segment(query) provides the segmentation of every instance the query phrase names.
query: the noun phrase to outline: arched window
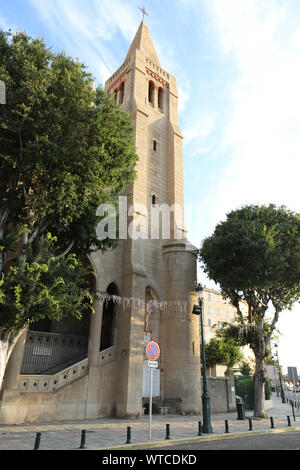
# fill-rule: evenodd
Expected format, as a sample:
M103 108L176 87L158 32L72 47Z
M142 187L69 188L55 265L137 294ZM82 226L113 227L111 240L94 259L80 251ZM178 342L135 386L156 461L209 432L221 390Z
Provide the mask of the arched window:
M155 86L153 82L151 81L149 81L148 90L148 101L153 107L154 105L154 92Z
M120 88L119 102L120 106L122 104L124 100L124 96L125 82L122 82Z
M112 300L107 301L109 302L104 302L103 307L102 323L101 334L100 351L107 349L114 345L115 318L116 316L116 304ZM118 295L117 286L112 282L107 289L107 294L112 295Z
M163 108L164 94L163 88L160 87L158 90L158 107L161 112L163 112Z

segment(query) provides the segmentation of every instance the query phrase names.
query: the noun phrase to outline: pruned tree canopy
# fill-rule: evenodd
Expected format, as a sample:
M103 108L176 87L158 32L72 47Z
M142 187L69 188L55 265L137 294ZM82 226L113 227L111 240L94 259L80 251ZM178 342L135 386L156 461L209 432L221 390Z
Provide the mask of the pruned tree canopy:
M249 344L255 354L256 362L256 370L255 375L257 386L260 390L256 401L257 407L256 412L258 417L262 412L262 387L265 380L263 365L266 349L274 332L281 311L292 308L293 304L300 300L300 214L294 213L283 206L279 207L272 204L267 206L250 205L231 212L227 216L226 220L216 226L214 233L203 241L199 256L206 274L219 285L223 296L230 299L231 303L237 308L237 324L225 327L225 334L239 339L240 344ZM247 313L242 313L241 304L247 305Z
M132 120L100 86L95 90L93 78L84 65L62 53L56 53L47 48L43 40L30 38L26 33L16 33L0 31L0 80L6 84L6 112L0 112L0 347L0 387L8 356L9 337L16 334L31 323L45 317L58 320L71 314L79 318L91 305L88 286L83 285L86 272L83 259L94 250L104 250L116 246L117 240L99 240L96 235L96 228L100 218L96 213L100 204L108 202L114 204L120 194L130 186L135 176L134 166L137 160Z
M94 249L105 249L112 240L99 241L96 236L96 226L99 219L95 214L99 203L112 202L134 179L134 166L137 160L134 141L132 121L104 91L101 87L94 89L92 76L87 72L84 65L63 54L55 54L39 39L31 39L25 32L16 34L0 32L0 79L6 83L6 112L0 119L0 228L3 232L1 243L6 251L14 248L20 240L15 228L27 227L29 247L36 239L49 232L57 238L57 250L62 251L72 245L72 252L85 254Z

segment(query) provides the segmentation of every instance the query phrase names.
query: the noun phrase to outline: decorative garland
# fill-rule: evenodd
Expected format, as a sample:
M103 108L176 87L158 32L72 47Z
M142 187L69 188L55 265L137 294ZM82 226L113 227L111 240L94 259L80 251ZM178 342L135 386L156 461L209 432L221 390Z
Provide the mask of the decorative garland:
M239 335L241 338L248 335L249 333L253 333L253 331L258 331L258 326L255 324L251 323L244 326L241 326L239 329Z
M126 307L134 306L140 309L145 309L146 311L154 309L158 309L164 311L168 308L174 309L182 314L188 314L188 302L184 301L176 300L166 301L148 300L139 298L129 297L121 297L117 295L110 294L101 292L95 292L94 297L102 303L107 305L107 303L111 301L119 305L122 305L123 309L128 308Z

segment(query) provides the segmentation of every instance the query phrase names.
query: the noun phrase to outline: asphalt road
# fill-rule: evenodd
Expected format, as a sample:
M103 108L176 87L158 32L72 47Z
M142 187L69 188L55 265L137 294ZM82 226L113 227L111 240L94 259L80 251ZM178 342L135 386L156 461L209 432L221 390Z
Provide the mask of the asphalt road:
M186 443L181 445L160 447L155 450L168 450L172 452L179 450L189 451L190 452L200 450L300 450L300 431L292 431L294 432L282 433L272 433L264 435L257 435L233 438L218 439L209 441L192 443Z

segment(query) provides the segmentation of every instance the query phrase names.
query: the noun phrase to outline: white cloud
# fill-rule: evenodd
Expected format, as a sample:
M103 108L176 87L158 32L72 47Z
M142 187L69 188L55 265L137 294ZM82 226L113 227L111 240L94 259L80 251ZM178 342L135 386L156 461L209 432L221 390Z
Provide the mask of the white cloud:
M186 104L189 100L190 97L188 92L184 90L180 87L178 85L178 109L179 113L184 111L185 109Z
M109 1L105 0L98 1L92 0L87 9L87 4L82 0L66 0L62 1L56 0L30 0L33 6L39 11L49 30L59 38L60 42L64 44L70 54L77 57L82 61L91 66L99 81L103 83L113 72L120 64L116 62L116 58L111 50L111 41L118 33L122 36L125 43L131 41L137 29L137 24L135 20L137 13L132 5L120 0Z
M223 55L224 63L230 63L232 70L231 98L227 110L228 121L223 123L224 130L217 153L227 157L228 163L224 169L216 168L217 176L209 192L204 195L200 208L201 213L197 232L198 242L212 233L216 224L225 218L226 213L244 204L285 204L292 210L300 212L299 182L300 166L300 64L299 60L300 30L293 17L297 8L297 2L288 2L253 0L208 0L207 3ZM300 326L300 305L296 305L291 312L281 312L279 327L283 334L279 344L279 353L284 366L296 366L300 369L299 355L294 352L299 340L294 333Z
M298 44L300 30L287 29L285 24L288 14L281 3L267 3L250 0L225 0L212 0L213 13L223 53L234 57L237 73L232 82L230 119L225 126L225 131L221 140L219 151L230 156L227 166L219 176L218 182L213 189L213 196L208 200L212 204L211 213L215 223L224 217L225 213L245 203L267 203L272 202L289 206L293 210L300 211L300 200L297 189L300 170L300 74L299 51L290 45Z
M300 358L298 353L299 335L298 333L299 331L300 305L298 304L294 306L293 311L285 311L281 313L278 324L278 328L281 334L278 341L279 357L280 363L284 368L284 374L287 370L288 366L297 367L298 376L300 374ZM295 351L291 350L294 344L296 346L294 350Z
M300 29L297 29L292 35L290 43L292 48L300 49Z
M204 117L199 119L190 127L188 127L183 130L184 140L185 144L188 145L192 142L199 144L205 140L211 133L215 128L215 123L213 117Z
M10 28L13 32L15 29L14 25L8 23L1 12L0 13L0 29L4 31L8 31Z

